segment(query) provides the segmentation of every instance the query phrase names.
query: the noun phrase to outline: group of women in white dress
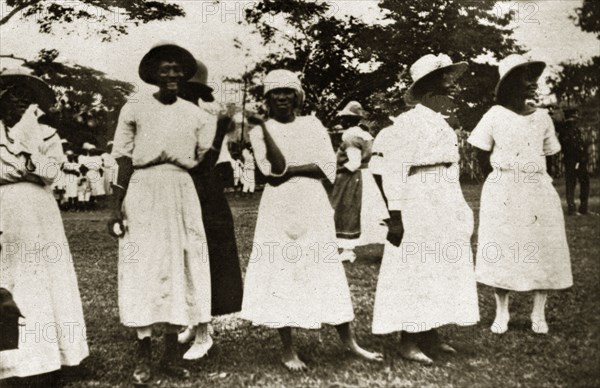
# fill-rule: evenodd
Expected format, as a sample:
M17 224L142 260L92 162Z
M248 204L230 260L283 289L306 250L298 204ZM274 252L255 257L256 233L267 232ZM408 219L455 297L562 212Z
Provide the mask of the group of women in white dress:
M372 328L374 334L401 332L400 352L405 358L426 364L434 362L423 349L457 352L436 331L442 325L475 325L480 320L476 282L494 287L497 309L492 331L502 333L508 329L508 291L535 291L531 328L537 333L549 332L544 313L547 291L573 285L560 200L545 169L545 157L560 150L548 112L527 105L544 65L513 54L501 62L496 101L472 133L469 142L481 150L481 161L491 167L482 192L478 246L475 261L472 254L473 215L460 188L458 142L439 105L440 98L451 98L467 63L453 63L447 55L425 55L410 67L413 82L404 98L413 108L397 117L374 138L353 119L347 121L337 159L327 130L315 116L299 116L305 94L296 74L282 69L269 72L264 79L264 95L268 119L252 114L250 138L257 167L268 180L260 201L253 245L243 287L236 249L221 257L208 235L215 218L232 219L229 207L209 217L202 194L214 180L196 176L194 170L204 163L211 175L225 134L232 129L226 118L213 116L197 106L210 100L201 63L180 46L164 42L151 49L139 63L140 79L159 88L157 92L124 104L119 117L112 153L118 164L117 182L113 185L113 212L108 231L119 239L118 301L121 324L137 331L134 384L149 384L154 374L151 339L156 324L166 324L161 371L184 378L190 373L180 362L179 343L193 341L184 358L197 359L206 355L213 343L207 328L213 315L237 312L252 324L277 329L283 345L282 362L290 371L307 368L294 346L293 329L317 329L324 325L334 325L345 348L360 357L379 362L384 356L358 346L351 324L355 317L342 258L354 260L354 246L370 242L366 232L375 231L386 240L376 292ZM21 335L18 349L0 352L0 378L43 373L78 363L88 355L84 321L76 278L58 209L48 190L47 165L62 162L60 140L52 129L38 123L35 116L52 103L51 90L39 79L26 74L3 73L1 150L2 266L0 285L12 293L30 333L40 325L55 324L58 337L73 335L55 342L31 341ZM25 260L28 243L43 247L62 241L59 260ZM351 104L341 116L362 116L361 107ZM60 324L77 322L76 331L61 330ZM330 196L325 188L326 182L335 184ZM232 230L232 220L221 230ZM227 240L236 244L232 231ZM372 175L368 162L376 163ZM237 266L225 276L218 274ZM186 89L192 82L195 92Z

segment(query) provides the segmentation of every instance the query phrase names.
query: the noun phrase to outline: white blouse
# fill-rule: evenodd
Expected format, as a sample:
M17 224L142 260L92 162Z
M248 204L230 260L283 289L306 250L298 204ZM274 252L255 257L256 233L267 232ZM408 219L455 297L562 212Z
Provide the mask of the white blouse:
M20 182L24 181L37 182L37 177L41 179L44 184L49 186L62 175L61 167L66 160L63 151L61 140L54 128L36 123L41 136L39 145L34 149L29 149L16 139L11 137L1 120L0 123L0 185Z
M493 167L502 170L514 170L528 172L546 172L546 156L558 153L561 149L552 120L546 109L539 109L528 115L520 115L500 105L495 105L484 115L469 137L468 142L474 146L486 151L491 151L490 161Z
M194 104L179 98L173 104L167 105L160 102L151 95L145 95L136 102L130 101L125 104L121 110L114 139L112 156L116 158L123 157L132 157L133 167L142 167L158 163L171 163L186 169L191 169L197 165L212 145L216 131L216 117L199 108Z
M296 166L314 163L318 165L330 182L334 182L336 174L336 157L327 130L317 118L313 116L296 117L293 122L285 124L272 119L267 120L265 124L269 133L279 148L286 160L286 166ZM266 177L271 175L271 165L266 156L266 149L262 129L257 126L250 130L249 134L257 166Z
M376 137L373 148L379 158L379 168L382 176L384 191L388 200L388 210L401 210L403 206L403 188L406 184L410 168L414 166L425 166L446 163L459 163L458 137L442 115L418 103L413 109L396 117L392 126L383 129Z

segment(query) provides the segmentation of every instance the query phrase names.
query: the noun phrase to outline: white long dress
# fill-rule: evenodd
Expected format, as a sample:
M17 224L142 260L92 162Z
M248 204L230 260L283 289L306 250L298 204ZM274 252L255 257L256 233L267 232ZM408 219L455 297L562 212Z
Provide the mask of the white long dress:
M16 141L9 141L4 125L0 122L0 226L1 234L0 286L9 290L25 318L21 318L21 323L18 349L0 352L0 379L31 376L57 370L64 366L78 365L89 354L86 339L86 329L73 261L57 204L49 188L51 183L60 173L60 167L64 158L60 139L50 127L42 126L45 140L37 150L29 150L35 171L31 170ZM44 185L31 182L36 177L42 178Z
M103 173L101 175L100 171L103 167L103 161L101 155L80 155L78 161L82 165L86 166L88 170L85 175L89 183L91 190L91 196L95 197L102 196L106 194Z
M381 131L378 143L383 145L383 184L390 211L401 210L405 230L402 242L399 247L386 243L377 286L372 331L376 334L384 334L398 331L419 332L450 324L465 326L477 324L479 317L478 301L470 241L473 230L473 214L463 196L459 181L459 158L457 136L442 115L422 105L418 105L413 109L400 115L392 126ZM451 167L431 167L409 176L409 170L415 166L429 166L451 162Z
M477 280L485 285L516 291L524 291L544 289L563 289L573 285L569 250L566 237L563 213L559 196L552 184L552 178L547 174L545 156L558 153L561 148L556 136L553 123L546 110L540 108L530 115L524 116L498 105L491 108L483 117L467 141L476 147L491 152L491 162L494 170L487 178L482 191L476 269Z
M243 304L241 316L257 325L278 328L286 326L317 329L324 323L335 325L351 321L354 317L351 299L343 264L339 259L332 208L322 182L312 178L296 177L276 187L270 185L266 186L261 198L252 252L246 274ZM288 166L315 163L320 167L331 182L335 180L336 158L327 132L319 120L312 116L296 117L295 122L283 124L271 119L265 123L269 132L284 155ZM270 165L266 159L266 151L261 128L255 128L249 133L258 166L263 174L270 175Z
M198 196L188 170L197 165L212 144L216 128L215 118L193 104L181 99L170 105L163 104L150 95L141 97L136 103L129 102L122 108L114 140L112 155L116 158L131 157L135 171L132 176L123 205L124 216L127 223L125 236L119 239L119 308L121 321L125 326L136 327L164 322L176 325L192 325L211 320L211 290L208 251Z

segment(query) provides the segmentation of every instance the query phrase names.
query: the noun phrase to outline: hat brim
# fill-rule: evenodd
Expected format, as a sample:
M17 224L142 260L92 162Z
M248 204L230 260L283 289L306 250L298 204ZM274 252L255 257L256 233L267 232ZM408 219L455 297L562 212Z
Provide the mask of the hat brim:
M47 112L55 103L56 101L54 92L47 83L40 78L35 76L22 74L0 74L0 89L4 89L6 85L22 85L26 86L34 93L33 97L41 109Z
M178 60L183 69L184 75L184 81L191 79L197 71L197 66L196 61L189 51L179 46L172 44L165 44L153 48L144 56L140 62L138 70L139 77L148 84L157 85L155 64L162 58L174 58Z
M526 62L515 66L505 73L500 79L496 85L495 90L495 95L498 96L502 83L506 81L513 73L514 75L515 70L523 69L529 67L531 67L533 74L538 79L546 68L546 63L541 61L532 61L530 62Z
M206 84L195 82L189 81L184 83L181 87L181 92L188 95L193 94L191 95L196 95L205 102L212 102L216 100L212 94L214 89Z
M412 83L405 93L404 98L406 104L411 105L417 105L420 101L423 96L418 93L417 92L422 85L430 81L441 73L447 73L451 74L454 79L461 77L468 67L468 63L463 61L464 62L458 62L451 65L446 66L438 68L422 77L416 81Z

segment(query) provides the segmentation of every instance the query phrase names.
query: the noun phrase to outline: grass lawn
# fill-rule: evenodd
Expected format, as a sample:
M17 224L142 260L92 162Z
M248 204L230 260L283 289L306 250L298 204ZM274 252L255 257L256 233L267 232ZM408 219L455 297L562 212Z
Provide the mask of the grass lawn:
M521 387L583 387L600 386L600 217L566 217L575 284L570 290L550 294L547 310L550 334L546 336L533 335L529 327L529 318L532 302L530 294L513 295L511 301L511 320L509 332L501 336L491 334L489 328L494 316L494 302L491 289L479 286L481 322L475 327L442 329L459 351L457 356L437 356L435 366L425 367L402 360L398 352L399 335L375 336L370 333L373 305L382 247L374 246L359 249L357 262L345 265L352 293L356 317L354 324L360 344L385 354L384 363L367 363L353 357L342 349L334 329L329 326L320 331L300 331L297 342L301 353L311 369L305 373L290 374L279 363L279 338L276 331L255 327L236 318L218 319L215 325L215 345L206 358L191 364L192 378L186 381L164 379L159 376L154 386L167 387L310 386L341 387L367 386L374 387L475 387ZM99 387L128 386L134 366L134 331L119 325L117 301L117 242L105 232L106 210L86 213L63 213L65 226L75 261L87 325L91 355L84 363L90 373L82 380L71 382L70 387ZM235 217L237 238L244 269L250 252L260 193L251 198L229 197ZM481 185L463 185L463 191L472 209L478 213ZM596 212L600 211L600 180L593 179L591 209ZM155 340L155 359L161 355L161 341ZM563 181L557 181L557 187L564 200Z

